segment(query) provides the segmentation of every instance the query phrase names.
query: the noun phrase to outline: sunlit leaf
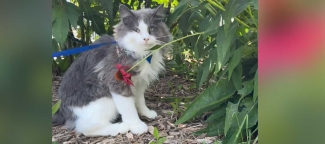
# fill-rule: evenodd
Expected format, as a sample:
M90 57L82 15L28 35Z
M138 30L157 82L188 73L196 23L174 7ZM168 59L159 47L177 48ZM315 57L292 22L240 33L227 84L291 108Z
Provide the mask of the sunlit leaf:
M154 129L153 134L156 139L159 139L159 133L157 128L155 126Z
M157 144L163 144L163 142L164 142L168 139L165 137L161 138L157 141Z
M52 106L52 115L54 115L59 109L61 104L61 100L58 100L57 103Z
M108 17L110 25L112 26L114 21L113 12L113 0L99 0L99 3L100 1L102 7L106 10Z

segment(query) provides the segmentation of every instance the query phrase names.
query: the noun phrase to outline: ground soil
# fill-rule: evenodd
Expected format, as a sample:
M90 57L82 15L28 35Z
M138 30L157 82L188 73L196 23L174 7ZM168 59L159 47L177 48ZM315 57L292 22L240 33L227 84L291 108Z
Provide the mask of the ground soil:
M165 100L173 97L186 98L190 98L195 96L200 92L190 87L195 83L186 78L182 77L169 72L163 76L156 82L150 86L146 93L146 100L147 106L151 109L155 110L159 115L153 120L143 117L140 118L147 124L149 128L148 132L139 136L133 134L129 132L125 134L120 134L114 137L109 136L101 137L86 137L82 135L69 130L63 126L52 127L52 141L65 144L135 144L147 144L156 141L152 133L153 131L153 127L157 128L159 132L161 137L166 137L167 139L164 143L178 144L197 143L212 143L217 140L217 137L207 137L204 135L196 136L192 133L206 126L202 119L198 118L198 119L185 124L175 125L177 118L179 118L180 114L175 113L169 101ZM58 76L53 76L52 95L52 105L56 103L57 99L57 90L60 84L62 77ZM180 104L180 111L184 110L184 106Z

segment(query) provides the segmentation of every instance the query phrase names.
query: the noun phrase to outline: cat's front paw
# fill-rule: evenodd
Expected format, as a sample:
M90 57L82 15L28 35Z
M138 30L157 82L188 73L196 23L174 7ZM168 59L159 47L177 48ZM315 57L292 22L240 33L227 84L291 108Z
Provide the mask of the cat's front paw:
M147 117L151 119L154 119L157 115L157 113L153 110L149 110L144 113L142 113L142 115Z
M143 122L141 122L143 121L139 122L135 124L130 125L130 131L134 134L135 134L139 135L144 133L148 131L148 129L147 125Z

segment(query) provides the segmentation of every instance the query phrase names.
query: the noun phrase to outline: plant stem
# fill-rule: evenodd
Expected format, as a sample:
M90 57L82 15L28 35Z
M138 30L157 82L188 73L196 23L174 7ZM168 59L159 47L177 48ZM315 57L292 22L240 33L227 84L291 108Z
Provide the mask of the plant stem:
M258 137L256 137L253 143L253 144L257 144L256 143L258 139Z
M154 50L149 54L138 62L127 71L128 72L129 72L137 66L147 58L154 53L164 47L168 45L181 40L195 35L199 35L200 33L200 35L204 33L202 32L198 33L197 33L189 35L183 37L172 41L165 44Z
M257 28L258 26L255 18L252 14L252 12L250 6L248 6L248 8L249 14L254 23Z
M212 5L222 10L222 11L226 11L226 10L223 6L218 4L215 2L211 0L207 0L207 2L208 2ZM257 33L258 31L254 28L249 27L249 26L238 18L236 17L233 18L239 23L246 27L251 29L255 32Z

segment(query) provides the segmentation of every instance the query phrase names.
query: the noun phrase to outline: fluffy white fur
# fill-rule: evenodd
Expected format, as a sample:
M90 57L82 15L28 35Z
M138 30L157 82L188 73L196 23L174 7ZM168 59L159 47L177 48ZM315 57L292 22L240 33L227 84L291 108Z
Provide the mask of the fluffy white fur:
M87 136L105 136L109 135L114 136L118 134L119 133L125 133L129 130L128 126L123 123L119 123L113 124L110 123L109 120L116 117L116 114L117 110L114 102L111 98L104 97L90 103L86 106L80 108L76 107L72 108L72 109L74 113L78 118L76 121L76 128L75 130L80 133L82 133Z
M140 120L138 113L149 118L154 118L158 115L156 112L148 108L145 103L144 93L150 82L157 79L160 71L164 69L163 55L159 52L154 53L150 63L144 61L139 66L140 74L131 78L134 84L133 92L134 96L126 97L120 95L113 92L111 92L112 98L102 98L90 103L90 104L81 108L71 108L78 118L76 124L76 131L82 133L87 136L110 135L114 136L120 133L125 133L130 130L133 134L141 134L147 132L148 128L146 124ZM140 32L129 32L125 37L116 40L120 46L133 53L133 56L137 58L142 58L149 54L148 50L158 43L155 37L148 34L148 26L143 21L139 21L139 28ZM114 119L116 112L121 113L123 123L112 124L108 121ZM101 61L95 68L95 73L104 67ZM99 78L102 78L103 74L99 73Z

